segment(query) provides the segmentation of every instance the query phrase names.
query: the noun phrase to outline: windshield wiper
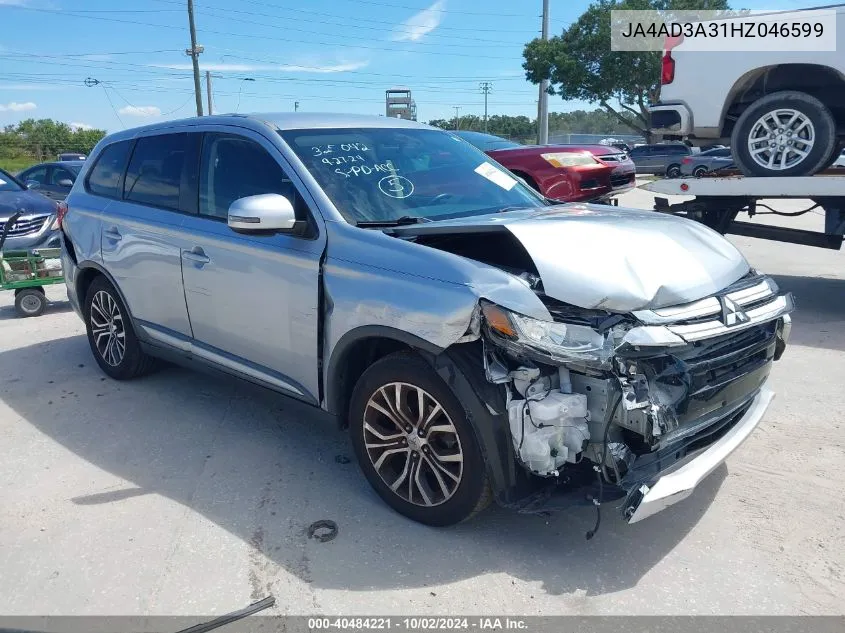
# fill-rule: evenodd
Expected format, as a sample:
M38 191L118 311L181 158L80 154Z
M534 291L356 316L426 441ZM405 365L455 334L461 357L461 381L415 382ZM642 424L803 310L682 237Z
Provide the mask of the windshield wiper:
M372 227L376 228L381 227L389 227L410 225L430 222L433 220L423 217L406 215L392 220L364 221L358 221L355 226L364 227Z

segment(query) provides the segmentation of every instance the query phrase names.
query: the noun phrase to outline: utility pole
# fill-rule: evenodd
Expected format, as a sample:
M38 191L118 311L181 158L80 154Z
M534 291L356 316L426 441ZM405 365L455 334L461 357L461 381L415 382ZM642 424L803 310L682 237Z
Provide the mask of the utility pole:
M294 111L297 112L298 112L299 106L299 101L295 101L294 104Z
M212 100L212 80L210 71L206 71L206 77L207 99L207 103L208 115L213 115Z
M461 108L461 106L454 106L455 112L456 112L455 119L455 130L459 130L459 111Z
M548 94L549 82L545 78L541 83L539 89L538 124L538 143L542 145L548 144ZM543 0L542 30L541 35L543 40L549 40L549 0Z
M203 116L202 97L198 59L199 54L205 49L201 46L197 46L196 39L196 32L194 20L194 15L193 0L187 0L189 23L191 42L191 48L186 50L186 54L192 58L197 116Z
M485 133L488 132L488 95L492 88L492 83L487 81L479 83L481 91L484 95L484 129Z

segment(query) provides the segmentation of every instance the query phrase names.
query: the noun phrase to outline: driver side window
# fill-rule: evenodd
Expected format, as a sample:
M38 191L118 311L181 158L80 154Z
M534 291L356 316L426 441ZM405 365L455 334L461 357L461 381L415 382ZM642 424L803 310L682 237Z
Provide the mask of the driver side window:
M229 207L236 200L244 197L262 194L275 193L285 196L291 201L297 214L297 219L304 219L303 204L292 182L277 161L259 144L246 138L224 133L207 133L204 138L200 164L199 187L199 215L226 221Z

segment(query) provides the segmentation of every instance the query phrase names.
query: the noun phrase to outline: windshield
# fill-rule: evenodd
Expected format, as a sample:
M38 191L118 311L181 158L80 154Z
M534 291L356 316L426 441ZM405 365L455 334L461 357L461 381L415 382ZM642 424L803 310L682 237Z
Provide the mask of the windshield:
M15 178L3 170L0 170L0 192L15 192L24 190L25 188L17 182Z
M443 219L496 212L515 207L537 207L546 205L545 200L471 145L444 131L421 129L386 128L346 128L342 129L291 130L280 133L344 217L351 222L390 222L408 218Z

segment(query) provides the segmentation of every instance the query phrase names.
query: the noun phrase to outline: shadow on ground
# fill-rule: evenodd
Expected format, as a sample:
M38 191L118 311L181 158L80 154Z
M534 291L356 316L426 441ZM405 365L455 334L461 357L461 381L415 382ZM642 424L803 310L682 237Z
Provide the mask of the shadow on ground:
M494 507L470 522L448 529L433 529L413 523L390 511L370 489L357 468L345 435L323 414L274 394L173 367L137 381L121 383L102 378L82 335L5 351L0 358L0 376L15 376L12 380L0 379L0 397L30 424L89 463L127 480L121 490L71 489L61 492L67 501L61 512L84 513L92 507L115 503L115 512L131 513L134 496L156 494L175 500L248 543L280 567L321 588L357 590L416 587L444 584L491 573L505 573L533 583L549 594L608 594L632 587L681 541L707 510L726 475L724 465L708 478L691 498L650 519L631 526L622 522L614 508L606 505L600 533L588 543L583 536L595 520L594 508L582 508L548 517L524 516ZM306 526L319 519L333 519L339 526L338 538L326 544L307 539ZM33 388L52 380L48 390Z
M773 275L782 291L792 292L796 302L796 309L792 316L794 324L790 343L810 347L823 348L845 352L845 280L820 277Z

